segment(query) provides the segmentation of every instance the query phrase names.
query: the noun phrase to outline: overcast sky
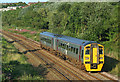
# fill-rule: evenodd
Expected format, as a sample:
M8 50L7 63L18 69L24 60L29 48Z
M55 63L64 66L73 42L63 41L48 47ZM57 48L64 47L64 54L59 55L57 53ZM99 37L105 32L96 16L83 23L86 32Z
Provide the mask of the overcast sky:
M25 3L32 2L36 2L40 1L41 2L45 2L49 0L0 0L0 3L9 3L13 2L11 3L16 2L27 2Z

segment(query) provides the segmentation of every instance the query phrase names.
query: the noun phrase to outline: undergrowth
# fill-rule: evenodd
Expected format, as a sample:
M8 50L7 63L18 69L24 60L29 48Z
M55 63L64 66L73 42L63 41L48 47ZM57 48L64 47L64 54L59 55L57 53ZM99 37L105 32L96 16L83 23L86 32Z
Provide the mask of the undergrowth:
M24 55L24 54L19 53L17 49L10 43L8 43L3 37L2 42L2 73L3 71L2 75L2 79L3 81L8 80L41 80L45 79L44 75L46 74L46 68L42 67L41 65L38 67L33 67L29 62L28 64L27 59Z

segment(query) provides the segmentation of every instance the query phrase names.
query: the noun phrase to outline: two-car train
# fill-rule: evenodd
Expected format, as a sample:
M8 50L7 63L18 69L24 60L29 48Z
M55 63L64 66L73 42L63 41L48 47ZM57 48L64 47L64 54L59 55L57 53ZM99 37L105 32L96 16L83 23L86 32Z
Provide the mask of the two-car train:
M40 40L41 48L44 48L51 52L52 52L57 55L58 55L67 60L69 60L75 64L76 65L80 66L81 68L84 67L86 71L101 71L102 68L104 63L104 46L100 44L95 41L91 41L83 40L67 36L55 34L47 32L44 32L40 33Z

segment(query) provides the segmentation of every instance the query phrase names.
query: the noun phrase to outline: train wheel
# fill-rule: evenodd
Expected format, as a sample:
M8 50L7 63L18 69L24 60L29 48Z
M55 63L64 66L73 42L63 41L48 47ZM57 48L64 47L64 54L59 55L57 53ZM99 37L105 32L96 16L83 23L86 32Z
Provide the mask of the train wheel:
M52 49L50 49L50 53L52 54Z
M50 51L50 48L48 48L48 51Z
M40 47L42 50L42 43Z
M76 66L78 62L76 61L78 60L75 60L75 64Z
M85 70L85 67L82 63L81 69L84 70Z
M56 57L58 53L59 52L55 52Z
M72 62L72 60L73 59L69 58L69 61Z
M70 57L66 56L66 60L70 59L68 58Z
M57 55L58 57L60 53L58 51Z
M66 60L66 58L63 54L63 59Z

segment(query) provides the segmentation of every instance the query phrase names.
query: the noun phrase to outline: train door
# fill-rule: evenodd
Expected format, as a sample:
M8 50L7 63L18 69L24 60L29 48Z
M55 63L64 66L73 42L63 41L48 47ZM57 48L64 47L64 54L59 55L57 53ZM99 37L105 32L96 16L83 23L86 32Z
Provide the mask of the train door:
M99 59L98 47L97 43L95 43L91 45L91 56L90 60L91 58L91 63L96 63L97 64L99 60L98 57Z
M56 45L57 41L56 43L56 38L54 38L53 49L56 50Z
M93 48L93 63L97 63L97 48Z
M67 44L65 42L64 44L64 52L67 56L67 50L66 47L67 49Z
M81 45L79 48L79 62L83 60L82 59L83 54L81 52Z
M52 37L52 39L51 48L53 48L53 44L54 42Z
M81 59L82 63L83 62L84 50L82 50Z
M59 40L57 38L57 42L56 45L58 51Z

